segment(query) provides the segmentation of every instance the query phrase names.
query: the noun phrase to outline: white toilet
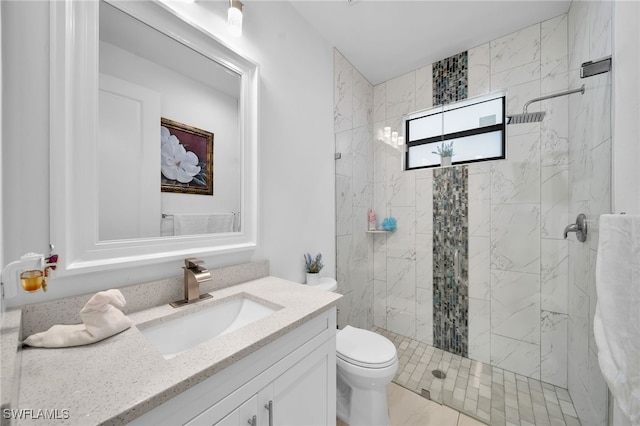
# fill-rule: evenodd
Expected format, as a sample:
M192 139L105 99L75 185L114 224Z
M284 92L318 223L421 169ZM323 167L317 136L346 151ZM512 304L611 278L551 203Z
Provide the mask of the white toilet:
M389 426L386 390L387 384L391 382L398 368L398 362L396 348L390 340L372 331L348 326L337 332L336 344L337 366L337 414L338 418L351 426ZM335 280L330 278L322 278L316 287L329 291L337 290L337 284Z

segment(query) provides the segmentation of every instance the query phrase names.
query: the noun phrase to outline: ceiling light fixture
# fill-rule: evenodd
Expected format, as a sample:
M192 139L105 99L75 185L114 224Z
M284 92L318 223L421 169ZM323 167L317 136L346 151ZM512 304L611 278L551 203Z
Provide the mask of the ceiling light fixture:
M230 6L228 10L228 27L231 34L235 36L240 36L242 33L242 27L243 15L242 11L243 7L243 3L238 0L229 0Z

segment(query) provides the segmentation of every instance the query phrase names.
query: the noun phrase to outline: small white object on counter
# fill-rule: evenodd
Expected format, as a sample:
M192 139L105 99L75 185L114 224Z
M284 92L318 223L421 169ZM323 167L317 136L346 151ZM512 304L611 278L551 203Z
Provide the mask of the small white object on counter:
M86 345L97 342L121 332L131 327L132 321L120 310L126 305L126 301L120 290L112 289L96 293L79 312L84 324L70 325L54 325L46 331L34 334L25 339L24 344L36 347L56 348Z

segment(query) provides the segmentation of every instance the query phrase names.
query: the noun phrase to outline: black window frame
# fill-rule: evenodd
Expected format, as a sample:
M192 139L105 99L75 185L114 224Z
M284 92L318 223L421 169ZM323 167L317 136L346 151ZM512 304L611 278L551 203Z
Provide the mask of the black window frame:
M479 159L459 161L452 161L452 165L470 164L474 163L504 159L506 159L506 95L501 95L490 99L486 99L479 102L445 110L432 114L428 114L405 120L405 131L407 148L405 154L405 171L442 167L438 164L413 167L409 167L409 157L410 147L435 143L458 139L479 134L490 133L501 130L502 132L502 155L498 156ZM491 101L502 98L502 123L489 126L485 126L472 129L425 138L409 142L410 138L409 125L411 121L423 118L429 115L442 114L446 112L469 107L469 106Z

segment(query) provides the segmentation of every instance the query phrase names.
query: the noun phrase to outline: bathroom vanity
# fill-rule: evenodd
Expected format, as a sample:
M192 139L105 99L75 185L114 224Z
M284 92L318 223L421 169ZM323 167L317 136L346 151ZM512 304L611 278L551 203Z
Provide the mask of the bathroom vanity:
M18 350L13 390L19 389L10 408L20 410L58 410L59 418L48 420L48 424L227 424L328 424L335 421L336 379L335 341L336 331L336 301L342 296L273 277L265 277L212 291L213 299L176 309L166 304L127 314L135 322L133 327L117 335L92 345L58 349L25 348ZM182 316L187 317L229 299L239 297L256 300L274 307L274 312L231 332L201 343L167 360L140 330ZM34 311L24 306L22 323L32 324ZM17 424L42 423L42 419L22 418Z

